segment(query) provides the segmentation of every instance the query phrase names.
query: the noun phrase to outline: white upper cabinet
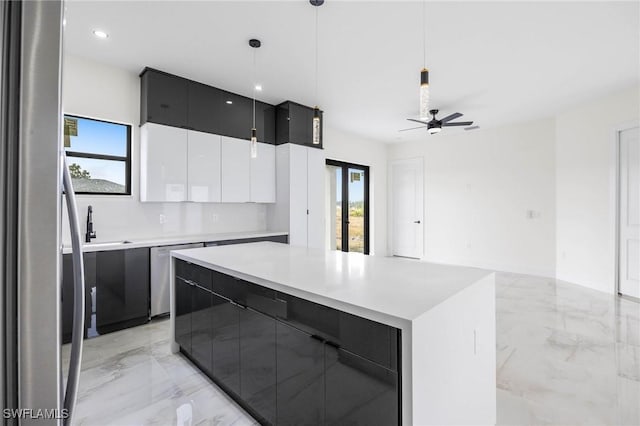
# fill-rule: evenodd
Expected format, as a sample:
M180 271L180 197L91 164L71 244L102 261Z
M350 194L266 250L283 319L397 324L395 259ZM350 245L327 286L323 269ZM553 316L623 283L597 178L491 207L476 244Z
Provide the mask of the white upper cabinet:
M189 130L188 135L188 200L194 202L221 202L221 136L212 134Z
M258 203L275 203L276 199L276 178L275 145L263 143L257 143L257 158L250 158L251 167L250 201Z
M187 149L188 141L187 130L153 123L147 123L141 127L141 163L140 196L142 202L179 202L187 200Z
M251 172L250 141L223 136L221 138L222 167L221 178L222 185L221 200L223 202L235 203L250 202Z
M276 146L264 143L258 143L258 155L254 160L250 156L250 141L157 124L148 122L141 126L141 159L140 174L141 190L141 202L213 202L236 203L252 202L259 203L276 203Z

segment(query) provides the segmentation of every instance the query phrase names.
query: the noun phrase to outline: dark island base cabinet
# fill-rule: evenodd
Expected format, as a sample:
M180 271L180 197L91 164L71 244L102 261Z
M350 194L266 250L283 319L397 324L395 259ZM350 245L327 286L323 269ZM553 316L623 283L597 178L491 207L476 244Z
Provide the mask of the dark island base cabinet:
M398 373L387 369L370 361L341 349L329 345L325 348L326 388L326 424L341 425L388 425L399 424Z
M375 424L394 425L401 424L400 379L400 330L266 288L176 259L176 300L175 337L183 352L202 370L262 424L293 425L368 425Z
M325 343L315 337L282 322L277 322L277 348L276 352L277 366L277 387L276 391L277 425L323 425L325 420Z
M234 393L240 396L240 314L241 308L233 304L228 300L212 293L212 367L213 375L217 380L226 390Z
M259 415L261 420L269 424L274 424L276 417L276 320L270 317L247 308L240 311L240 376L241 380L240 391L241 398Z

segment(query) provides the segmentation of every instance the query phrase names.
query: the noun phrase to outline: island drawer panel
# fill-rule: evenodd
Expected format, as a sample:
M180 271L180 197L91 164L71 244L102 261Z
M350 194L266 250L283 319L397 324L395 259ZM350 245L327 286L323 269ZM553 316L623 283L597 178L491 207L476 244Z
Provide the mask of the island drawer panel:
M312 335L316 335L338 347L370 360L386 368L398 371L398 329L386 325L280 292L215 271L207 270L211 279L211 288L213 292L244 307L249 307L257 311L279 319ZM199 270L206 269L186 262L178 261L177 273L192 277L197 276L199 272L184 272L185 269L195 268Z
M205 289L212 290L212 271L208 269L195 264L180 260L176 260L176 275Z
M278 318L312 334L318 335L337 346L370 360L384 367L397 371L398 367L398 330L392 327L299 298L278 291L277 299L286 302L286 314Z

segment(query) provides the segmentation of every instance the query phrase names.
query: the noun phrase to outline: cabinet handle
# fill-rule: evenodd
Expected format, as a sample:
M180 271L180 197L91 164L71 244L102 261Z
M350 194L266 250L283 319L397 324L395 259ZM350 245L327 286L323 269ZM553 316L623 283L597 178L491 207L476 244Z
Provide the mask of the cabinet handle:
M413 222L416 224L420 224L422 222L419 220Z
M341 345L337 343L333 342L329 340L325 340L325 343L330 346L335 347L333 348L340 349L341 347Z
M230 302L231 304L236 306L242 309L247 309L247 306L241 304L230 300Z

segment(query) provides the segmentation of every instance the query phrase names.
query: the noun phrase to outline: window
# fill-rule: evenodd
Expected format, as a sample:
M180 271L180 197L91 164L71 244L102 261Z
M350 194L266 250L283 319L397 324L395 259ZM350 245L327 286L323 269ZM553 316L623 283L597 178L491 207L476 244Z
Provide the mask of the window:
M131 126L117 123L69 115L65 115L65 118L77 120L77 136L71 136L69 143L65 148L68 163L73 183L74 191L78 194L106 194L131 195Z

